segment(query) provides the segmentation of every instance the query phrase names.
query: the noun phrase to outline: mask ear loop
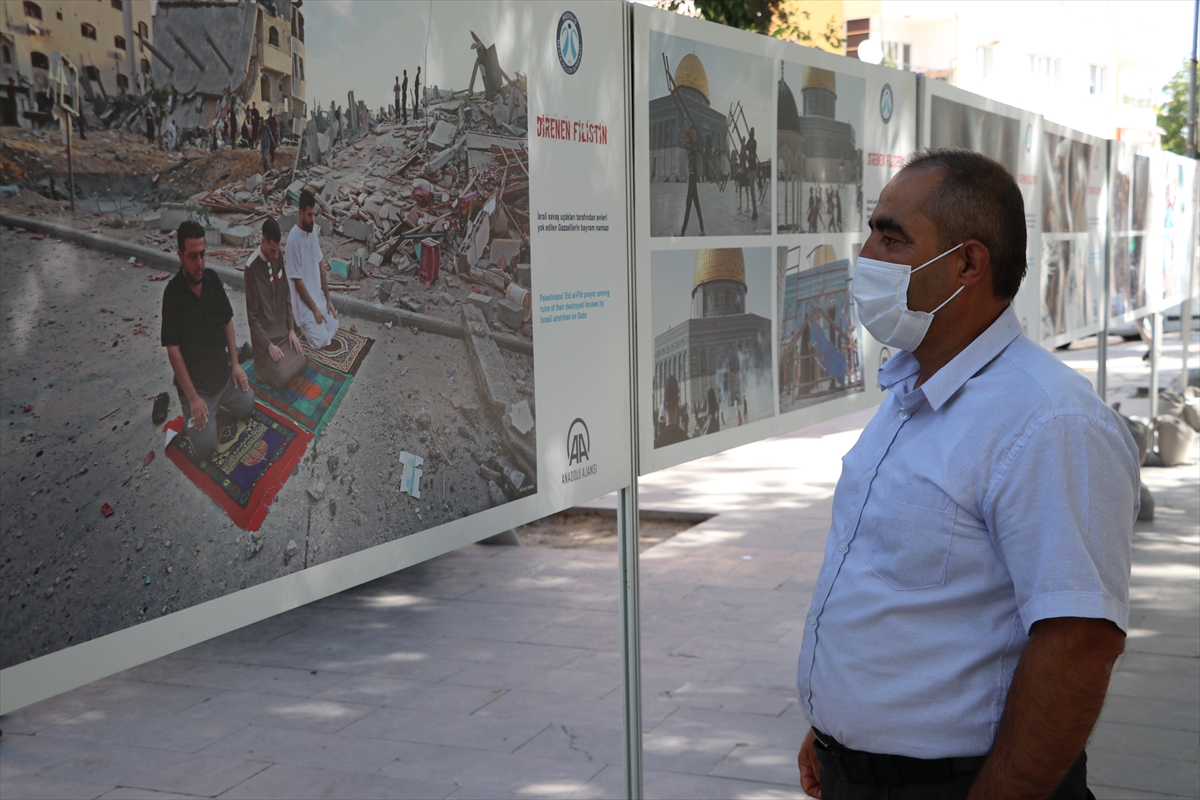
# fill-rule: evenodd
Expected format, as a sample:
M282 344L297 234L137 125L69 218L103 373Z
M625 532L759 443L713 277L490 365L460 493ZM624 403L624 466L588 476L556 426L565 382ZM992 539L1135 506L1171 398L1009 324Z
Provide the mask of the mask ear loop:
M932 315L935 314L939 311L945 306L966 287L960 284L960 287L946 300L931 312L928 312Z
M910 274L920 270L937 261L947 255L961 248L965 245L965 241L961 243L917 267L911 270Z

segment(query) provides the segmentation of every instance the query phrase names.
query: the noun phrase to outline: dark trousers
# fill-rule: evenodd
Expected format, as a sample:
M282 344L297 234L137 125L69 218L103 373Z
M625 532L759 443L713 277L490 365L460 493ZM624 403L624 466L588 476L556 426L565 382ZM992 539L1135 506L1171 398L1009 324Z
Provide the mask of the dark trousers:
M852 783L832 775L823 767L821 771L821 792L824 800L966 800L979 772L964 773L944 783L899 786ZM1080 755L1049 800L1095 800L1086 783L1086 751ZM822 756L818 750L818 760Z
M686 235L686 231L690 220L691 209L694 204L702 235L704 232L704 226L701 209L698 198L698 183L696 174L689 174L688 189L685 204L685 216L680 236Z
M187 426L191 416L190 406L182 391L178 392L184 417L186 433L198 458L202 461L207 461L215 452L219 443L218 435L217 412L218 407L224 407L234 415L236 419L243 420L250 416L254 407L254 393L252 389L244 392L237 388L233 383L231 374L220 392L212 395L196 392L208 408L209 416L204 429L198 431L195 427Z

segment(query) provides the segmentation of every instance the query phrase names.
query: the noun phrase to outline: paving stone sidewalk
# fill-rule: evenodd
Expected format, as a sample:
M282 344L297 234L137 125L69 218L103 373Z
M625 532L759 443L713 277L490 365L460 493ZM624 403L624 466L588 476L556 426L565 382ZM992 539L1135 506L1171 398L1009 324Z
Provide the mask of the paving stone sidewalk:
M322 797L511 798L622 796L621 709L616 558L610 553L475 545L29 707L0 718L0 793L6 798ZM645 793L654 798L800 798L794 753L806 726L794 700L794 667L804 615L820 564L840 460L870 416L867 411L653 475L641 483L642 508L715 512L714 517L641 555ZM1143 472L1157 500L1157 519L1135 527L1131 635L1089 750L1092 789L1099 798L1200 797L1200 477L1195 446L1189 464ZM1132 394L1149 380L1140 344L1111 347L1110 396L1128 413L1146 413ZM1087 375L1095 350L1063 351L1062 359ZM1178 366L1178 336L1167 341L1164 367Z

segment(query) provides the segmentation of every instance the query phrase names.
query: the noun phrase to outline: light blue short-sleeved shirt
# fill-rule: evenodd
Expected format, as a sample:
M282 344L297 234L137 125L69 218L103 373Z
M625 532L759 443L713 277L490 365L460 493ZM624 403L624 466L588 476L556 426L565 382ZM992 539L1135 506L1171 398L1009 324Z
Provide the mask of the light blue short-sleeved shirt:
M805 625L797 678L799 703L810 723L852 749L925 758L981 755L989 752L1002 715L1012 676L1035 621L1057 617L1105 618L1127 629L1132 527L1139 506L1138 450L1122 420L1098 398L1090 383L1024 336L1011 306L983 334L918 389L919 364L905 351L879 369L879 382L890 394L843 461L824 560Z

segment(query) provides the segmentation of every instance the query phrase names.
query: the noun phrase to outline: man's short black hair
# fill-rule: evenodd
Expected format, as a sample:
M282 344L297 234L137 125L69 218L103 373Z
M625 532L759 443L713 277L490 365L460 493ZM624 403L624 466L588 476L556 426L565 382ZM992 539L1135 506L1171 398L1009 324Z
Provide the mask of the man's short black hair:
M305 189L301 191L299 199L299 206L300 210L314 207L316 203L315 195L311 190Z
M267 218L264 222L262 228L262 235L270 241L277 243L281 241L281 229L276 219L272 218Z
M976 239L987 247L991 262L993 296L1000 301L1011 301L1016 295L1026 272L1026 253L1027 233L1023 198L1017 182L1005 166L983 154L960 148L930 148L911 157L903 170L924 169L938 171L944 179L930 192L923 211L939 231L939 250L946 250L967 239Z
M178 249L181 253L185 251L185 241L189 239L205 239L205 230L197 221L188 219L181 223L177 231L177 239Z
M680 392L677 379L673 374L669 374L666 379L664 391L664 401L666 408L671 409L677 408L679 404Z

